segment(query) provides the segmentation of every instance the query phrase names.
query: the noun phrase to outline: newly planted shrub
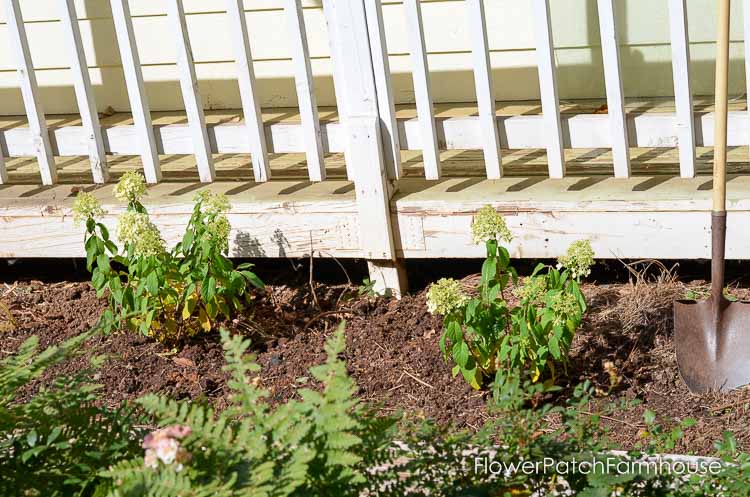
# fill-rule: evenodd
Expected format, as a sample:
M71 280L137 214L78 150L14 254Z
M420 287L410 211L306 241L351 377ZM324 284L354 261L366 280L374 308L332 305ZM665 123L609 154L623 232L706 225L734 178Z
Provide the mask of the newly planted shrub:
M440 346L444 356L454 361L453 375L460 373L474 388L479 389L498 372L516 370L527 371L535 382L550 370L554 377L555 363L565 364L569 348L576 330L580 324L587 305L578 285L580 278L587 276L593 263L593 253L589 241L583 240L573 243L564 257L559 258L557 268L539 264L520 287L518 275L511 264L509 252L500 242L511 242L512 235L501 215L489 205L479 211L472 227L474 242L485 244L486 254L476 298L467 296L458 281L443 279L432 285L428 292L428 309L444 317L444 332L440 340ZM512 293L519 301L519 305L511 306L508 301L511 282L514 286Z
M123 326L164 341L173 341L211 330L217 320L230 318L249 303L251 287L262 288L263 284L251 270L251 264L242 264L236 268L227 257L230 226L226 213L231 207L226 197L203 191L196 196L194 209L181 242L169 251L141 201L146 192L145 181L140 173L131 172L125 174L114 189L115 197L127 203L127 209L119 216L116 235L123 248L121 252L104 225L97 220L105 213L97 201L90 193L79 193L74 208L76 221L86 224L85 244L88 268L92 273L92 283L100 297L107 293L110 306L105 313L106 331Z

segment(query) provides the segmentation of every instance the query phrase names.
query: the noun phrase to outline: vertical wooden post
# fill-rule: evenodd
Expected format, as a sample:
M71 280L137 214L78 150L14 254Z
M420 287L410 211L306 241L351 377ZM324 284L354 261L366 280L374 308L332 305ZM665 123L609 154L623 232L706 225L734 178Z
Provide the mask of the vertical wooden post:
M548 0L532 0L539 78L543 117L547 135L547 153L549 178L563 178L565 174L565 162L563 145L558 92L550 14Z
M674 82L680 168L680 175L684 178L691 178L695 176L695 163L696 159L695 148L694 115L693 103L689 70L690 62L690 55L686 0L669 0L669 11L673 75ZM746 1L745 6L750 6ZM747 12L744 17L748 18Z
M25 29L18 0L5 0L5 8L8 28L12 46L18 66L22 95L28 119L28 123L39 166L42 184L51 185L57 182L57 173L44 112L42 107Z
M386 168L390 179L398 179L402 177L403 173L402 169L400 140L395 108L384 26L381 0L365 0L367 23L378 102L378 111L381 123L381 136L384 146Z
M472 35L472 49L474 61L474 75L484 155L486 173L488 179L499 179L502 175L502 169L500 143L497 121L495 97L492 78L492 73L483 0L468 0L466 4L470 31Z
M7 170L4 157L2 153L2 149L0 147L0 185L8 183L8 179Z
M744 43L745 68L746 74L746 95L750 95L750 0L744 0L743 5L743 21ZM747 107L748 117L750 117L750 103ZM748 97L749 101L750 97Z
M167 10L177 42L177 63L182 95L190 129L195 156L201 182L214 182L215 173L210 142L208 135L203 107L198 85L182 0L168 0L167 5Z
M235 53L240 93L245 121L250 139L254 178L258 182L264 182L271 178L271 173L267 151L266 139L259 97L256 90L254 70L246 20L243 5L243 0L227 0L227 10Z
M441 171L441 164L430 81L422 17L420 0L404 0L404 8L406 13L412 66L414 90L418 117L421 131L421 147L423 151L425 178L429 180L435 180L440 179Z
M355 188L359 215L360 235L360 244L367 259L372 281L376 282L375 291L389 291L398 297L406 291L405 271L397 259L393 234L390 204L392 189L386 172L373 64L367 30L368 25L364 0L334 0L332 17L337 27L337 33L341 42L341 56L346 68L342 75L345 85L343 97L347 99L347 126L349 155L356 165Z
M110 0L116 35L132 114L141 150L140 154L144 170L145 179L149 183L157 183L161 180L162 175L149 105L145 89L138 51L134 34L128 0Z
M300 115L304 136L307 164L310 181L322 181L326 179L326 173L319 117L310 60L304 17L300 0L285 0L284 5L291 39L293 64L295 73L295 79Z
M598 7L603 60L610 132L612 139L612 150L615 178L628 178L630 174L630 165L629 146L624 99L617 30L614 12L614 0L598 0Z
M71 51L71 66L74 82L74 87L83 126L87 133L87 146L94 183L105 183L108 179L105 149L95 101L94 93L89 74L81 37L74 0L59 0L62 24L66 39Z
M335 23L333 17L333 9L332 0L322 0L323 11L326 21L329 43L329 47L332 69L338 119L339 125L345 130L347 125L346 120L348 112L346 106L346 99L342 97L344 91L343 72L346 68L343 67L340 52L340 40L337 35ZM348 150L344 151L347 179L353 181L355 177L354 165L348 156Z

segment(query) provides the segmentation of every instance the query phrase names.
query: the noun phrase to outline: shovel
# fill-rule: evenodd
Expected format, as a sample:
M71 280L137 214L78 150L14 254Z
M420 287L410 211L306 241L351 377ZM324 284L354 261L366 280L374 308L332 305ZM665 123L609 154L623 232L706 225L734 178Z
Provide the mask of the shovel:
M674 303L674 321L676 353L680 375L693 393L703 393L711 391L727 391L750 383L750 303L730 301L723 296L726 228L726 168L729 19L730 0L719 0L715 103L715 145L713 179L713 203L711 229L712 239L711 283L710 299L705 301L679 300Z

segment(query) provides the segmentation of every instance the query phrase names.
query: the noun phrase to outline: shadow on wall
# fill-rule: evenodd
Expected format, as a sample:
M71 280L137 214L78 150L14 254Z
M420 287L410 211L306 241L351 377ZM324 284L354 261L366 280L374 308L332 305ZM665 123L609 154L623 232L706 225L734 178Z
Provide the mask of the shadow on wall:
M586 98L605 99L603 72L599 66L583 65L560 65L557 70L561 100ZM644 61L637 51L626 57L623 52L624 91L627 97L668 97L673 95L667 91L638 96L628 89L637 85L638 80L645 78L672 82L672 64ZM435 102L475 102L473 71L432 71L430 76ZM239 109L241 105L237 81L233 79L200 79L200 88L206 110ZM130 107L121 70L102 71L103 84L96 87L97 103L100 112L110 107L119 112L128 112ZM266 78L258 81L257 87L264 107L296 107L295 84L292 78ZM146 82L146 91L153 111L180 110L184 108L178 81ZM45 111L49 114L77 114L73 86L44 86L39 89ZM493 77L496 86L501 87L504 81L514 81L514 87L538 88L538 73L536 67L494 68ZM714 67L713 61L696 61L691 64L691 72L702 76L693 80L694 95L712 95ZM1 115L24 115L24 110L19 88L0 88ZM392 80L394 87L398 89L398 103L414 103L411 73L393 73ZM317 76L314 80L319 106L335 105L332 76ZM736 76L730 86L730 95L741 95L745 94L744 71L744 60L734 59L730 63L730 73ZM498 92L498 100L525 100L527 95ZM215 102L215 95L221 95L221 103ZM451 93L440 93L441 86ZM282 100L278 94L287 95Z
M557 49L560 99L605 98L596 0L584 0L586 4L586 47ZM90 66L101 67L98 71L102 82L95 87L98 108L102 111L110 107L118 111L127 111L130 107L121 67L112 66L111 62L120 60L111 22L91 22L91 27L95 48L95 59L88 61ZM631 97L672 96L672 68L668 56L662 61L644 60L643 46L622 46L620 53L623 71L625 94ZM497 67L492 71L498 100L528 100L530 91L538 94L538 73L535 65L512 67ZM467 69L455 70L433 70L430 75L435 102L470 102L475 100L473 71ZM200 85L205 109L236 109L241 107L237 79L219 79L201 78ZM291 77L258 79L258 89L264 107L283 107L296 106L295 82ZM183 104L178 81L146 82L146 90L153 110L182 110ZM45 111L50 114L77 113L72 85L42 86L40 90ZM714 65L713 60L694 60L691 69L694 95L712 94ZM22 115L24 110L19 88L0 88L1 114ZM411 73L397 72L392 75L397 103L413 103L414 97ZM734 50L731 68L730 93L737 94L745 93L744 58ZM335 105L332 76L319 74L314 81L318 103L322 106ZM112 15L109 3L98 0L85 0L86 15L95 15L104 20ZM616 15L622 36L621 43L627 45L628 0L616 1ZM587 64L566 62L571 50L580 50L591 62ZM321 0L312 0L304 5L321 5ZM668 54L670 47L656 44ZM467 51L466 58L470 61L471 55Z
M266 251L262 242L256 237L246 232L238 232L234 241L233 257L266 257L269 255ZM276 229L266 245L275 245L276 249L271 256L276 257L283 258L287 257L287 249L290 244L283 232L279 229Z

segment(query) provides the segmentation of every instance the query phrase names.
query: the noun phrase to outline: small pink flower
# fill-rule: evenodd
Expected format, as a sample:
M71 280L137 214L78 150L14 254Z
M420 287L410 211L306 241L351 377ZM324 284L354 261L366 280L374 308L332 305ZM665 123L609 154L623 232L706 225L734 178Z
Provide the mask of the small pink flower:
M151 449L147 449L145 453L144 462L145 466L149 468L156 469L158 466L158 459L155 452Z
M168 427L154 431L146 436L143 441L142 446L146 451L144 459L144 463L147 467L156 468L159 461L166 465L176 463L175 468L177 472L183 469L183 463L187 462L191 459L191 455L187 450L180 446L179 440L187 436L191 433L191 428L183 425L173 425Z
M173 425L168 427L167 427L162 430L166 436L177 439L181 439L185 437L190 435L192 431L190 427L185 425Z
M162 438L157 443L154 449L157 457L165 464L171 464L176 458L179 447L179 442L171 438Z

